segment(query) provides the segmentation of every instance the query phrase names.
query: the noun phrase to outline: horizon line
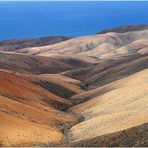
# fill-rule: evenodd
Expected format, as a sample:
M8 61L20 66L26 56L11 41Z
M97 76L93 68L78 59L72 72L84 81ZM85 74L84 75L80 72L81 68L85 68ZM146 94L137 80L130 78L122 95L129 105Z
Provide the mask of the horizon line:
M141 0L143 1L137 0L0 0L0 2L148 2L148 0Z

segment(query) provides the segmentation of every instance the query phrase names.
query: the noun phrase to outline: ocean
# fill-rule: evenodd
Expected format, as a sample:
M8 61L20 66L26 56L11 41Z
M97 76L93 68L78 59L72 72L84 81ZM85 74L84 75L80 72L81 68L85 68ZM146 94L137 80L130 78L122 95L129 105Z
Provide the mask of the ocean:
M144 1L134 2L130 2L126 1L122 2L104 2L91 2L86 1L76 2L69 2L67 1L63 2L57 1L59 2L40 2L17 2L19 1L12 2L8 2L0 2L0 40L14 39L27 38L34 38L48 36L65 36L72 37L88 35L92 35L106 28L110 28L130 24L148 24L148 2Z

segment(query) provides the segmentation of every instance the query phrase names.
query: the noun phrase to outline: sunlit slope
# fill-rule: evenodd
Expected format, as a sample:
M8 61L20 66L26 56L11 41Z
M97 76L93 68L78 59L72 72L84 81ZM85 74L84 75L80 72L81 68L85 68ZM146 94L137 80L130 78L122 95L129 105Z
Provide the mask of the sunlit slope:
M144 48L147 47L148 31L148 30L143 30L141 31L135 31L123 33L116 33L110 32L105 34L101 34L92 36L87 36L70 39L70 40L59 43L53 45L38 47L27 48L18 50L18 52L32 54L39 55L48 56L51 54L78 54L82 55L93 56L101 58L107 58L115 56L119 54L129 55L131 53L131 47L135 48L133 51L132 52L136 53L140 53L142 54L144 49L144 52L148 52L148 50ZM136 43L134 43L135 41L140 42L141 46L138 48L136 48ZM124 47L127 49L117 50L119 48ZM129 47L127 46L129 43ZM132 43L133 41L133 45Z
M129 31L123 27L120 33L110 32L102 34L74 38L54 45L44 44L47 40L42 40L39 44L44 46L29 48L37 43L35 41L16 41L17 47L11 45L16 42L5 41L4 44L8 44L6 49L8 52L1 51L0 54L0 146L148 146L147 135L148 131L147 127L148 123L148 30L140 29L135 26L135 30L130 26ZM29 44L24 47L25 42ZM8 47L10 43L11 48Z
M95 98L83 103L75 106L69 109L70 111L82 114L84 117L86 119L82 122L74 126L70 129L71 141L73 142L77 142L81 145L81 140L86 140L104 135L111 133L113 133L134 127L144 123L148 122L148 78L147 80L148 70L146 69L144 70L139 72L120 80L114 82L109 85L106 86L106 89L111 89L109 88L114 87L114 89L109 90L103 94L96 97Z
M1 112L0 113L0 121L1 119L0 126L0 132L1 130L0 139L0 145L3 146L30 146L35 144L37 145L48 144L61 142L63 137L62 133L57 129L57 128L45 125L42 125L25 120L20 119L5 113Z
M147 135L148 130L147 129L148 123L144 123L134 127L129 128L125 130L121 130L121 131L104 135L88 139L75 142L70 143L69 145L75 147L93 147L99 147L97 146L104 147L137 147L147 147L148 144Z
M71 126L79 122L79 116L61 111L65 109L69 106L71 106L71 102L67 98L65 99L55 94L55 92L51 92L46 89L40 85L34 83L30 78L21 75L17 75L1 70L0 73L0 115L1 120L0 125L0 144L6 146L20 146L18 145L24 146L33 145L52 144L60 143L66 138L63 132L64 128Z

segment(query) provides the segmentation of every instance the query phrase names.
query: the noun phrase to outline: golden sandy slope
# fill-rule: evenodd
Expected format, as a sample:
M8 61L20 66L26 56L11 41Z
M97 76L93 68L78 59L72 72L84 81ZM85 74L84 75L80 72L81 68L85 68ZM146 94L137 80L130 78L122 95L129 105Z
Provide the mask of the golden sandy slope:
M74 126L70 129L70 136L71 142L77 142L81 143L81 140L91 139L92 138L104 135L111 133L113 133L137 126L144 123L148 122L148 69L143 70L137 73L120 80L113 82L105 87L107 88L114 87L114 89L107 92L93 99L83 103L75 106L69 109L70 111L82 114L85 118L84 121Z
M35 144L38 145L46 144L57 143L61 141L64 137L61 132L57 128L50 126L38 124L25 120L20 119L5 113L1 112L0 113L0 121L1 119L0 126L0 145L3 146L30 146ZM8 101L7 103L9 103Z

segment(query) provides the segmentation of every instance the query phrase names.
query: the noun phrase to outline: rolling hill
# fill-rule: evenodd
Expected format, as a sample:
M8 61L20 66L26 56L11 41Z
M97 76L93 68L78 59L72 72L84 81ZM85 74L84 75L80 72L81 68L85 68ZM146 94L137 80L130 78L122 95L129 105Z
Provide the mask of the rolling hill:
M0 129L1 134L0 138L0 142L2 146L18 146L31 145L40 144L38 145L47 144L52 144L53 142L57 143L61 142L65 137L62 131L63 129L72 125L80 121L80 116L62 111L63 110L72 105L71 101L66 98L68 97L63 94L71 93L77 94L84 90L82 90L73 84L73 85L68 82L65 82L70 87L64 90L60 88L60 84L54 85L48 84L48 86L52 87L52 91L50 91L43 86L34 82L36 78L35 77L31 78L27 76L17 75L1 70L0 73L0 83L1 81L0 90L0 112L1 116ZM65 98L62 98L56 91L61 92ZM71 82L76 80L70 79ZM63 82L64 83L64 79Z
M24 40L4 41L0 42L0 146L34 146L83 147L96 147L100 146L108 147L113 146L115 147L120 146L124 147L135 146L135 147L148 146L148 41L148 32L147 25L128 26L105 30L100 34L90 36L78 37L66 40L62 38L42 38L38 40ZM55 43L61 41L63 42Z
M0 68L2 69L9 70L9 71L29 74L34 73L40 74L53 73L57 73L72 69L84 66L86 66L98 61L95 58L79 56L76 57L72 55L71 56L59 55L52 55L49 57L38 56L21 54L17 53L9 52L0 52Z
M81 146L81 141L85 140L89 147L90 146L100 146L98 145L97 144L97 140L95 144L91 143L90 139L94 138L98 138L100 136L118 132L138 126L142 124L147 123L148 116L147 111L148 113L148 105L147 107L148 101L148 81L147 77L148 73L148 69L141 71L132 75L114 82L109 85L108 85L103 89L108 89L108 91L103 94L98 95L100 96L95 97L89 101L83 103L79 105L77 105L69 109L70 111L82 114L84 116L85 120L82 122L72 127L69 134L71 135L70 139L72 143L74 142L79 143L79 146ZM108 146L111 144L105 139L106 143L105 145L105 141L103 146ZM114 87L114 89L109 90L109 89ZM116 146L114 143L112 146ZM87 142L88 139L89 142Z
M22 48L31 47L38 46L36 47L41 46L48 45L64 41L69 39L71 38L59 36L48 36L50 37L45 37L34 39L25 39L15 40L17 39L12 40L8 40L0 41L0 51L15 51Z
M132 25L122 26L114 28L108 29L104 29L104 30L97 33L98 34L100 34L110 32L122 33L134 31L145 30L147 30L148 29L148 25L146 24L141 24L137 25Z
M103 34L93 35L95 36L87 36L70 39L70 40L55 44L51 45L44 46L38 47L26 48L18 50L17 51L17 52L29 54L46 56L50 56L50 54L67 54L69 55L74 54L97 57L100 58L110 58L116 56L127 55L139 53L143 54L148 52L147 45L148 34L148 30L141 30L139 31L135 31L123 33L117 33L111 32ZM134 50L129 50L132 49Z

